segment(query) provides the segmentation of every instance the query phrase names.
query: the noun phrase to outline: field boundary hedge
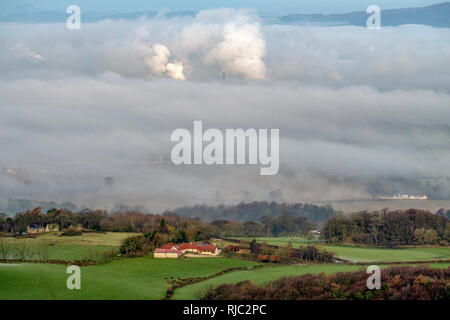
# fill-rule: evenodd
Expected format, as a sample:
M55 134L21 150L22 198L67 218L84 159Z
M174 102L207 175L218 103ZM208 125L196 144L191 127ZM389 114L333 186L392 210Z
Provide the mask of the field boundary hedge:
M243 267L239 267L229 268L221 271L212 275L204 277L184 278L180 278L171 282L168 280L169 284L173 284L168 289L166 293L164 300L170 299L173 294L175 290L185 286L201 282L220 276L225 274L237 271L244 271L253 270L261 268L266 267L265 265L256 265L251 268Z

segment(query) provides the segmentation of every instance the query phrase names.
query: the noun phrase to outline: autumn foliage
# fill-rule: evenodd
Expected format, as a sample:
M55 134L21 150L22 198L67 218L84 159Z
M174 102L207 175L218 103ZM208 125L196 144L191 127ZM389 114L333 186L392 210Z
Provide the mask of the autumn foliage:
M399 210L393 211L383 210L380 212L366 212L356 213L349 216L340 215L329 218L322 229L322 236L325 241L331 243L349 243L382 246L390 247L404 245L413 245L436 244L447 245L450 239L450 222L446 217L421 210L413 209L403 211Z
M381 275L381 289L369 290L366 283L369 276L365 270L327 275L323 273L315 275L309 274L296 277L285 277L262 286L258 286L250 281L246 281L235 284L223 284L207 292L203 298L205 300L450 300L450 268L444 269L436 269L425 267L411 267L403 266L383 269Z

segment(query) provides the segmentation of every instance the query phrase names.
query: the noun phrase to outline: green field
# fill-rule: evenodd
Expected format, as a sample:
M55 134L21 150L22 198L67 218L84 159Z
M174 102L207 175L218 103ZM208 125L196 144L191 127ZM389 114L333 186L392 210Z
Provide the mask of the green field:
M450 259L450 247L422 247L400 248L393 248L395 249L385 248L364 247L348 246L322 245L321 247L325 248L328 251L334 252L340 258L356 262L376 262L409 261L435 260L442 259Z
M28 244L47 243L51 243L55 245L71 245L110 246L114 246L119 247L123 239L131 236L136 235L136 233L114 232L110 232L100 233L92 232L84 233L79 236L61 236L61 233L54 233L45 233L39 234L34 238L18 238L6 237L5 242L9 243L13 243L17 241L24 242Z
M293 248L297 248L302 245L314 244L318 242L317 236L310 240L304 237L287 236L285 237L266 237L244 238L235 238L235 239L247 241L251 242L254 238L257 242L268 242L266 243L270 245L283 246L287 246L289 242L291 243Z
M81 290L67 290L66 281L68 276L65 265L28 263L16 264L0 264L0 299L145 299L164 299L168 284L165 278L175 277L188 278L209 276L229 268L240 267L253 267L256 263L243 260L220 258L201 259L197 258L187 259L156 259L149 256L140 258L122 258L106 264L85 267L81 267Z
M96 246L70 245L57 245L48 247L48 260L62 260L70 262L71 261L77 261L86 259L95 260L99 259L105 251L115 250L117 254L119 254L118 247ZM30 251L25 260L36 260L38 254L33 254L33 249L37 249L37 247L29 247ZM14 257L14 251L11 251L8 258L13 259Z
M224 258L202 259L195 258L189 259L154 259L149 256L140 258L122 258L106 264L85 267L81 267L81 290L67 290L66 285L67 275L65 265L27 263L17 264L0 264L0 299L113 299L164 299L168 284L167 280L172 277L177 278L206 277L229 268L241 267L252 268L257 263L241 260ZM206 288L224 283L234 283L247 280L260 284L286 276L296 276L308 273L317 273L324 272L329 274L338 272L353 271L363 267L359 266L337 265L311 265L269 266L247 271L236 271L175 290L172 299L197 299ZM449 267L450 264L433 264L432 267Z
M261 237L259 238L254 238L259 242L265 242L271 245L285 246L290 242L294 248L309 244L314 244L336 254L339 258L355 262L366 262L370 263L375 262L412 261L433 260L444 259L442 260L450 259L450 247L420 247L390 248L361 247L349 245L331 245L320 243L316 240L308 240L302 237ZM252 241L250 238L238 238L240 239Z
M9 249L8 259L15 259L17 253L15 247L24 245L27 253L26 260L35 260L37 256L37 250L40 250L40 255L43 255L43 250L48 250L48 260L58 260L73 261L87 259L96 260L104 252L118 249L123 239L136 234L132 233L110 233L86 233L82 235L69 237L65 236L60 236L60 233L44 233L39 235L35 238L4 238L5 244Z

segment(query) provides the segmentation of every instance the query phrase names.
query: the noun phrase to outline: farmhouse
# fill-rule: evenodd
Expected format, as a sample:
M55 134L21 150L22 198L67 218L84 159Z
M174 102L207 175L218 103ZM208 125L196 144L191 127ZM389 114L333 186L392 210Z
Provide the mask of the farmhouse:
M154 252L154 258L178 258L182 256L182 252L178 250L174 249L168 249L157 248Z
M45 228L45 232L59 232L59 225L57 224L47 224Z
M202 255L213 255L213 256L217 255L221 252L220 251L214 244L202 243L184 243L186 244L181 244L177 245L177 249L183 252L184 253L188 252L190 253L194 253Z
M27 226L27 233L30 234L35 234L45 232L45 228L41 225L35 224L31 224Z
M216 256L220 254L220 250L214 244L202 243L186 243L175 245L172 243L168 243L163 246L154 250L154 258L174 258L178 257L186 253L192 253L201 255L205 255ZM179 256L174 255L179 253Z
M27 234L36 234L46 232L59 232L59 225L57 224L47 224L44 226L45 225L35 224L29 224L27 227Z

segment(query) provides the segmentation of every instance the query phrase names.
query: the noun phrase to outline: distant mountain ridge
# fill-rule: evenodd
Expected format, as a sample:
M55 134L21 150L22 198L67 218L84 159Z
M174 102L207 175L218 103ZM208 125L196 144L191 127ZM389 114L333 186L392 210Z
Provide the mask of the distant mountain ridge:
M170 18L186 16L195 16L196 12L192 11L182 11L157 13L157 11L141 11L126 13L91 11L82 12L82 22L92 23L104 20L119 20L117 19L132 20L142 17L148 17L152 18L159 15L166 18ZM65 23L69 15L64 11L40 11L36 12L32 12L8 14L2 15L0 12L0 22L32 23L54 23L61 22Z
M381 7L381 26L396 26L408 24L418 24L439 27L450 28L450 2L446 2L425 7L397 9L383 10ZM285 24L315 25L332 26L352 25L355 26L365 26L369 15L364 11L353 12L341 14L331 14L327 15L319 14L294 14L283 16L278 19L280 23Z
M418 24L444 28L450 28L450 2L443 3L422 7L384 10L381 7L381 26L397 26L407 24ZM292 14L279 17L264 17L263 21L270 24L274 23L318 26L341 26L346 25L361 26L365 26L369 15L364 11L339 14ZM115 20L120 19L131 20L143 17L148 17L152 18L158 16L168 18L192 16L196 15L197 11L171 11L159 13L156 11L141 11L125 13L115 12L87 11L82 13L82 21L90 23L108 19ZM64 9L60 11L20 12L21 13L0 14L0 22L35 23L50 23L65 22L68 16Z

